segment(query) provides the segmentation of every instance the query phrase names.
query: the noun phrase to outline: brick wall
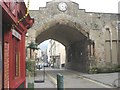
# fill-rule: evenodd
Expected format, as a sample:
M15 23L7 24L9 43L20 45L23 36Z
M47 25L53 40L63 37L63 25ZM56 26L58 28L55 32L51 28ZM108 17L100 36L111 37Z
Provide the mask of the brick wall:
M2 42L0 40L0 90L2 89Z
M4 88L9 88L9 43L4 43Z
M2 89L2 76L1 78L2 74L2 71L0 71L0 90Z

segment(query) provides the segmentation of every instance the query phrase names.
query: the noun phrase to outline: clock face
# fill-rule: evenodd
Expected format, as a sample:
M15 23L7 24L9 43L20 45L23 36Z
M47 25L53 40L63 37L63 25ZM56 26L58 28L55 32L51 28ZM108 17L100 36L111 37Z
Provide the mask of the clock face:
M67 9L67 4L63 2L62 2L58 4L58 7L60 11L66 11Z

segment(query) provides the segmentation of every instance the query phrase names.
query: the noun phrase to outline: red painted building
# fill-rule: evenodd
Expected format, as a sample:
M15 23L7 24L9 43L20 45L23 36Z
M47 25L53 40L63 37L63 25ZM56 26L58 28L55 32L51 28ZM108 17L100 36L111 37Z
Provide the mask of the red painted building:
M26 56L25 47L25 35L27 31L32 25L34 21L29 15L29 14L25 16L26 12L27 14L27 9L24 2L13 2L16 0L0 0L0 3L2 7L2 31L4 36L3 37L4 42L3 45L4 48L3 53L3 62L4 68L3 66L4 73L3 78L4 76L3 83L3 88L16 88L25 87L26 82L25 77L26 79L25 75L26 71L25 73L26 68L25 63ZM17 22L24 17L24 19L19 23ZM14 28L13 26L14 24Z

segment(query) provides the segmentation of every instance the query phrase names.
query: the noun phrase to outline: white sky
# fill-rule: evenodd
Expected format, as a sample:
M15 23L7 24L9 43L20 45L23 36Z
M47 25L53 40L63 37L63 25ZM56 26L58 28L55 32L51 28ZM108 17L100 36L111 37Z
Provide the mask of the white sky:
M96 12L111 13L118 13L118 3L120 0L70 0L79 4L79 8L82 9L86 9L87 12ZM28 9L33 10L38 10L40 6L41 7L45 7L46 6L46 2L50 1L52 0L30 0L30 8ZM25 2L26 4L28 0L24 0Z
M45 41L41 43L40 42L40 47L42 51L46 51L46 50L48 46L49 40L47 40Z

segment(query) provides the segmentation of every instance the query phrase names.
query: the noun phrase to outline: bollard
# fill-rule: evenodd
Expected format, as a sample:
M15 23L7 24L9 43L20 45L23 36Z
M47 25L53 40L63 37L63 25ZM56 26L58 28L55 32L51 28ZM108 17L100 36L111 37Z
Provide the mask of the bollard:
M57 75L57 90L64 90L64 85L63 78L63 74L62 76L59 72Z

